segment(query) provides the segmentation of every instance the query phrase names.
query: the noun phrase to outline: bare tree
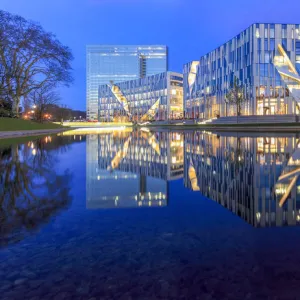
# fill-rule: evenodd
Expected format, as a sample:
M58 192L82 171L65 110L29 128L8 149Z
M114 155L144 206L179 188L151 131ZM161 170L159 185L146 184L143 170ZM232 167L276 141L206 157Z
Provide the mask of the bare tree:
M0 117L8 117L12 115L12 102L11 100L5 91L6 91L7 84L6 83L6 76L4 66L0 64Z
M35 117L38 122L42 122L46 118L45 115L47 113L47 109L51 106L53 105L57 105L60 100L60 96L59 95L51 86L45 86L41 88L33 90L28 96L27 100L28 99L34 108L35 116Z
M29 96L25 96L23 99L23 105L24 113L27 113L32 109L32 105L31 100Z
M231 106L236 106L237 120L238 122L238 117L241 113L241 108L244 103L248 101L248 98L245 94L245 90L243 86L239 85L238 80L235 76L233 84L230 90L229 91L225 96L225 103Z
M13 101L15 113L18 115L20 102L21 98L27 95L34 90L49 85L69 84L73 81L70 62L73 58L72 54L68 47L61 44L52 33L48 33L39 25L31 21L28 21L19 16L0 10L0 92L8 97Z
M12 104L6 92L5 91L7 86L6 81L6 76L4 66L0 64L0 116L9 116L11 113L12 108Z

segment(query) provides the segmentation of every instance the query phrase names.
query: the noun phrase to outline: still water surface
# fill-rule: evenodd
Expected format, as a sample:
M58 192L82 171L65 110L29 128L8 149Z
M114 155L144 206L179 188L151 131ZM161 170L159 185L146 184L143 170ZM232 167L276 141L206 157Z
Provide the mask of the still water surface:
M300 140L298 134L215 133L198 131L176 132L121 129L89 132L77 130L9 146L0 146L0 299L300 299L300 170Z

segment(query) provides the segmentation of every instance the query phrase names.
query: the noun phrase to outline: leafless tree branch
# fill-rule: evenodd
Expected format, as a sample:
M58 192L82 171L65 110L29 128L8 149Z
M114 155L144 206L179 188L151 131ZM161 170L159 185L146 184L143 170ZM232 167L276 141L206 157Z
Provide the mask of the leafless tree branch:
M16 15L0 10L0 100L5 95L13 101L16 114L18 113L21 98L35 90L39 90L46 86L57 86L61 84L69 85L73 81L70 62L73 58L72 54L69 48L61 44L52 33L46 32L40 25Z

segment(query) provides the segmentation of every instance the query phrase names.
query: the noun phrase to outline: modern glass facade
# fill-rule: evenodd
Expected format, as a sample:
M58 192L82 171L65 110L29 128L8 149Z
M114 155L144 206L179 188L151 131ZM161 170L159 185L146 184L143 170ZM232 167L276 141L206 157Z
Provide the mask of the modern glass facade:
M241 110L241 115L270 115L299 114L300 90L300 25L292 24L254 24L226 43L209 53L201 57L199 61L194 61L184 65L184 109L187 118L203 120L219 117L233 116L237 114L236 107L225 103L225 96L233 85L235 77L243 88L246 101Z
M132 207L153 206L166 206L168 199L168 182L175 179L182 178L183 170L183 134L165 132L157 133L152 133L149 131L132 131L131 129L117 130L109 130L99 134L94 134L88 135L86 140L87 146L87 171L86 175L87 195L87 208Z
M62 136L69 136L78 141L86 141L86 208L161 206L168 206L170 181L175 179L176 190L183 183L186 187L198 193L199 201L215 201L227 209L256 227L300 225L300 145L298 133L270 133L220 132L216 133L204 131L191 130L174 132L163 129L154 132L144 127L140 130L135 130L130 127L108 127L96 129L82 128L61 133ZM196 199L195 195L191 195L191 199L186 197L185 201Z
M215 201L256 227L281 226L287 226L299 224L300 218L300 182L299 178L300 166L300 149L296 134L284 134L271 137L262 133L258 136L247 137L243 136L237 138L237 134L230 136L230 134L219 135L208 132L185 132L184 177L185 186Z
M99 120L105 122L134 121L132 122L155 120L161 120L178 119L183 117L183 78L182 74L171 72L166 72L150 76L139 79L127 81L115 84L107 84L99 86Z
M113 81L114 83L141 78L151 75L167 71L168 60L167 53L167 47L162 45L90 45L86 47L87 56L86 69L87 75L87 119L98 119L98 91L99 85L107 84Z

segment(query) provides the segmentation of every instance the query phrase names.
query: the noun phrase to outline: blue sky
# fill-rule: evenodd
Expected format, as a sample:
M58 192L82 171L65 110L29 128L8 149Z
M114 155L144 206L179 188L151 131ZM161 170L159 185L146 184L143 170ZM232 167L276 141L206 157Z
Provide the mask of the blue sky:
M300 0L212 0L208 1L198 0L42 0L0 0L0 8L38 22L48 31L55 33L60 41L71 48L75 57L73 64L75 81L73 87L61 89L62 97L62 102L72 108L85 110L85 45L90 44L166 44L169 48L169 70L181 72L183 63L196 59L220 45L253 23L257 22L300 23Z

